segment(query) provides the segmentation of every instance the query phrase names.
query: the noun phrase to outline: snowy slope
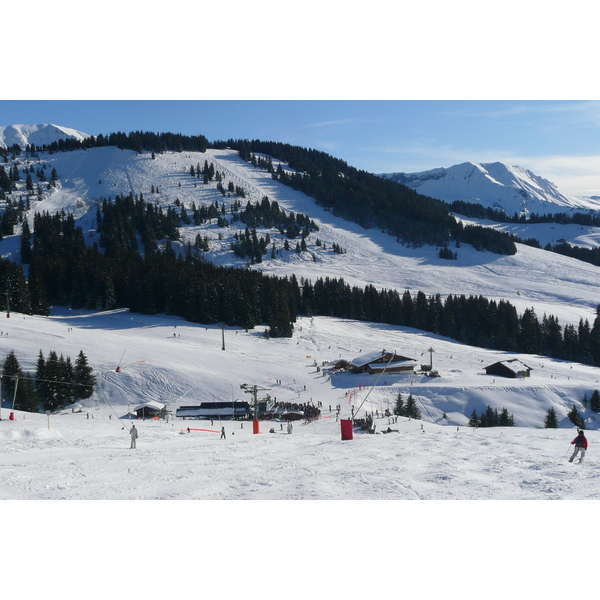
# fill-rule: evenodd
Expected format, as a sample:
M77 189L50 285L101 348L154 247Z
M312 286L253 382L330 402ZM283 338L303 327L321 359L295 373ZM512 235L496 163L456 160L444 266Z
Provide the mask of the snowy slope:
M397 173L385 174L381 176L403 184L427 196L450 202L457 200L481 204L487 207L505 211L508 215L549 214L560 212L571 212L593 210L600 210L600 201L596 198L575 196L561 192L556 185L524 168L517 166L510 166L499 162L491 163L477 163L467 162L447 168L440 168L417 173Z
M71 138L76 139L81 141L90 136L82 132L70 128L49 124L42 124L30 125L16 124L18 125L0 126L0 147L10 147L16 144L23 148L31 144L38 146L48 145L57 141Z
M50 416L16 412L16 420L9 420L10 406L4 404L0 424L0 472L0 498L5 499L396 499L592 499L600 494L600 480L596 476L594 455L590 449L589 464L575 465L566 463L574 430L565 413L575 403L587 417L591 449L600 442L595 415L585 411L579 399L600 386L600 369L545 358L515 355L533 368L530 379L511 380L485 375L482 367L508 355L470 347L410 329L326 318L300 318L292 340L263 338L261 328L249 332L227 327L225 331L225 351L221 350L221 328L190 324L176 317L137 315L124 310L100 313L60 310L50 317L25 316L14 313L2 323L3 349L14 349L25 371L33 371L39 350L59 352L74 357L83 347L98 378L97 392L76 412L66 409ZM250 400L240 385L255 384L282 402L322 402L322 419L312 423L296 422L291 436L282 422L261 422L259 434L253 434L251 423L183 420L139 421L138 451L130 452L127 415L133 406L150 399L164 402L173 413L178 406L213 400ZM341 356L347 358L385 346L424 361L431 346L440 378L401 374L377 376L328 373L327 363ZM518 427L474 430L467 427L465 413L484 410L487 405L513 411ZM354 441L342 441L335 408L339 404L342 418L378 411L376 435L354 432ZM398 393L414 395L422 413L422 422L400 418L395 423L380 414L392 405ZM560 429L541 430L545 411L552 406L558 413ZM225 426L227 440L219 440L220 426Z
M371 284L379 288L420 290L428 294L469 294L508 299L521 311L534 305L540 318L544 313L557 315L562 323L571 322L577 324L580 318L592 319L598 301L597 286L600 270L592 265L521 245L515 257L476 251L466 244L458 251L458 261L441 260L435 247L407 248L397 243L394 238L375 230L366 230L315 205L314 200L275 181L268 174L241 160L234 150L209 150L205 153L158 153L153 161L150 153L141 154L112 147L104 147L39 157L49 169L56 168L61 181L57 189L46 191L43 202L33 202L29 218L32 225L34 211L66 210L76 214L89 242L93 243L95 210L99 199L113 197L118 194L143 193L145 199L166 207L178 200L186 205L218 202L229 206L235 198L222 196L214 182L207 186L189 174L190 166L209 160L225 179L245 188L245 201L260 201L265 194L286 210L308 214L320 228L307 239L309 252L300 254L282 251L283 240L276 230L269 232L280 249L273 260L268 252L262 264L252 266L269 273L314 279L327 276L344 278L351 286ZM209 260L221 265L242 266L246 262L235 257L231 248L234 234L244 228L243 222L224 229L213 223L198 227L188 226L181 229L181 249L199 233L210 240ZM554 230L543 224L539 228L547 239L582 235L581 229L557 226ZM18 236L0 241L0 253L18 258ZM598 228L587 228L586 235L591 245ZM346 250L346 254L335 254L331 249L334 242ZM535 225L529 228L523 237L535 237ZM318 238L327 248L316 244ZM159 189L159 193L151 193L152 188Z
M274 259L268 252L262 264L251 266L268 273L309 278L341 277L352 285L424 291L427 295L470 294L511 301L520 312L533 306L539 318L546 314L556 315L563 326L584 319L594 321L600 268L568 258L519 244L516 256L502 256L476 251L465 243L459 250L457 262L439 259L436 247L406 248L381 231L363 229L315 205L312 199L273 180L268 174L241 160L232 150L210 150L205 153L140 154L111 147L43 155L30 161L58 171L59 187L44 190L42 201L31 200L30 222L35 211L73 211L90 245L96 238L94 218L98 201L120 194L143 193L145 199L166 207L178 200L185 205L218 202L229 206L235 198L221 195L214 182L208 185L190 175L190 167L210 161L226 180L245 188L246 200L257 201L266 195L287 210L308 214L320 228L307 239L309 253L284 252L278 231L270 231L279 248ZM383 403L399 391L419 394L432 422L438 423L445 411L448 425L464 426L473 408L482 411L487 404L512 411L519 425L540 428L547 408L557 406L563 419L568 409L592 391L600 377L598 369L577 366L578 380L571 378L572 365L530 357L521 358L535 369L536 376L525 382L498 382L490 386L490 379L481 376L481 367L501 359L503 354L468 348L461 354L449 340L439 340L415 330L406 331L370 324L344 324L324 319L298 323L293 340L274 340L265 347L258 329L248 337L261 347L260 353L246 348L232 370L237 377L223 376L223 353L196 360L187 348L166 364L164 354L147 357L156 325L148 326L149 319L121 312L100 317L82 316L74 320L75 345L64 353L73 356L90 345L90 330L103 349L93 361L107 384L107 398L121 403L143 399L175 399L203 384L204 393L199 398L228 399L241 382L263 372L263 380L286 353L294 358L286 368L286 381L297 380L305 362L324 361L365 351L393 348L422 362L421 355L431 346L436 350L435 360L448 357L440 379L390 382L370 399ZM199 233L210 238L209 260L221 265L245 265L230 251L234 233L243 227L242 223L224 229L214 224L181 227L181 249ZM62 348L68 341L54 332L45 334L45 326L68 317L55 312L52 319L26 317L22 325L31 324L34 329L18 334L31 368L42 344L59 340ZM148 362L143 369L114 381L114 363L124 347L128 357L138 336L143 351L129 359ZM333 404L338 403L338 378L331 382L305 383L312 398L330 397ZM19 234L0 241L1 256L19 260ZM591 246L598 232L561 229L552 230L544 223L545 236L584 235ZM368 377L365 382L343 381L344 392L371 383ZM191 327L197 330L218 338L218 330ZM330 249L335 242L347 251L340 256ZM276 349L261 367L263 352ZM162 339L170 339L173 332L162 331ZM550 379L537 380L540 374L553 374ZM559 369L560 374L548 369L549 363ZM185 323L177 321L179 333ZM220 339L212 340L220 350Z

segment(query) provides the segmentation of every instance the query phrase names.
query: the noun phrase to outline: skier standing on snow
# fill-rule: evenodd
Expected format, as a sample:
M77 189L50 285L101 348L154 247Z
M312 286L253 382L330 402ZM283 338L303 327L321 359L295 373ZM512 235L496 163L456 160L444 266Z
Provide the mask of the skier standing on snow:
M575 445L575 449L569 461L569 462L573 462L574 459L579 452L581 453L579 462L583 461L587 447L587 440L584 434L583 430L578 430L578 436L570 444Z
M221 429L221 435L220 439L226 439L225 429L223 426Z
M291 434L293 430L293 426L291 422L292 421L288 421L287 428L287 433L290 434Z
M135 423L130 430L131 440L131 444L130 449L136 449L136 440L138 436L138 431L135 426Z

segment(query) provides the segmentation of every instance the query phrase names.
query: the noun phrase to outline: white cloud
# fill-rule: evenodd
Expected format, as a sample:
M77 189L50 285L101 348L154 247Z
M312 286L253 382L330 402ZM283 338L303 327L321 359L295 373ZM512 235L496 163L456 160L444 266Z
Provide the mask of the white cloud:
M577 195L600 195L600 155L589 155L587 156L552 156L517 158L517 164L524 166L539 175L555 183L561 191Z

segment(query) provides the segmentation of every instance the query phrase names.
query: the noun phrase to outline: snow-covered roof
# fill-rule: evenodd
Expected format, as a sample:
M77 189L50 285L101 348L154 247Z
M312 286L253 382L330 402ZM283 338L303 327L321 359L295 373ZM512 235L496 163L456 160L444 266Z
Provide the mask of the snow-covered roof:
M355 367L363 367L367 365L372 366L370 363L378 361L385 357L385 361L376 365L372 368L380 368L381 364L385 365L391 357L401 359L390 363L390 368L394 365L398 366L399 364L403 362L407 364L415 361L406 357L402 357L390 351L383 350L381 351L374 351L362 354L350 361L350 364Z
M514 360L503 361L502 364L517 373L522 371L526 371L530 369L526 364L517 359L512 359Z
M503 366L515 373L517 373L530 370L531 368L527 365L518 359L511 359L504 361L500 361L489 366L491 367L498 364Z
M144 408L148 408L156 410L160 410L164 409L166 405L158 402L156 401L148 401L135 407L133 410L136 411L140 410Z
M364 366L381 358L386 354L385 350L381 351L374 351L362 354L354 358L350 362L350 364L356 367L360 367Z

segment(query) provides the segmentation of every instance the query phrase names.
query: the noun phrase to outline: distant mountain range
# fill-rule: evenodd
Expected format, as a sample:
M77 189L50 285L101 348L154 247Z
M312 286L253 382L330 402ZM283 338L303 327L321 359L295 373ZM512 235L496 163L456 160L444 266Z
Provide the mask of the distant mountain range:
M407 186L424 195L448 202L459 200L478 204L498 210L503 210L509 215L550 214L560 212L568 212L596 211L600 210L600 198L575 196L560 191L554 183L522 167L506 165L500 162L490 163L477 163L468 162L445 168L439 168L417 173L397 173L381 174L381 176Z
M81 141L91 136L87 134L70 128L49 124L42 124L30 125L16 124L18 125L0 126L0 147L10 147L16 144L23 148L31 144L38 146L48 145L59 140L70 139L76 139Z

